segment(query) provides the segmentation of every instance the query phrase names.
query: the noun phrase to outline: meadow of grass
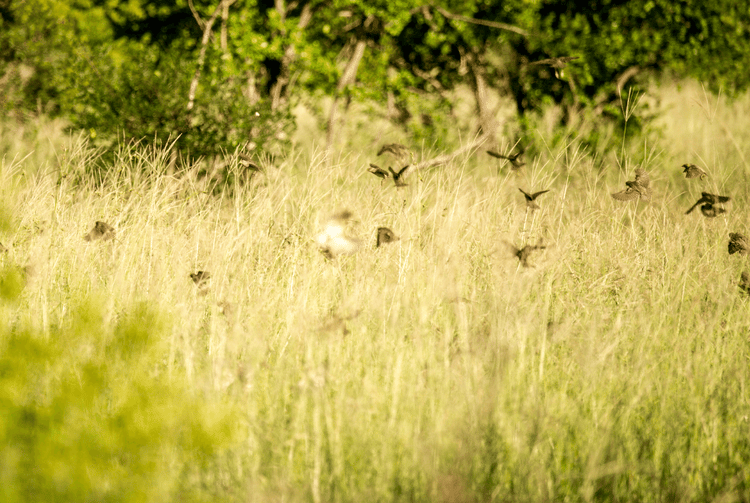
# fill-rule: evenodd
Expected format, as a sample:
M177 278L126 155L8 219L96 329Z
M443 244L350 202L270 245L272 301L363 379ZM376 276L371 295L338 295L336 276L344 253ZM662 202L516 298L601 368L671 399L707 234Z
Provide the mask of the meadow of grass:
M525 168L517 175L482 151L409 177L405 188L383 183L365 171L381 141L404 141L395 128L361 121L345 131L341 147L327 157L318 149L297 147L230 192L212 191L194 163L170 168L171 150L123 143L104 175L89 175L98 155L81 137L67 137L48 124L36 131L3 124L0 182L3 210L0 298L0 498L4 501L443 501L750 501L750 302L736 286L748 258L727 255L728 232L750 232L747 212L750 96L731 102L687 84L655 90L640 102L662 110L654 129L624 147L612 130L610 143L591 148L583 139L598 126L581 119L560 131L548 117L540 117ZM345 207L355 215L354 229L365 243L359 253L327 261L312 239L327 216ZM615 202L609 194L623 188L637 166L652 174L652 202ZM705 191L732 196L729 213L713 219L683 214ZM540 237L548 247L531 256L532 267L523 269L502 243L536 243ZM116 228L116 240L87 242L82 239L98 219ZM541 210L527 214L519 189L551 191L538 199ZM683 179L681 164L698 163L711 174L705 181ZM390 226L401 240L375 249L376 227ZM207 295L202 295L188 275L201 269L212 273ZM240 170L238 158L230 156L229 170ZM416 156L437 154L427 145Z

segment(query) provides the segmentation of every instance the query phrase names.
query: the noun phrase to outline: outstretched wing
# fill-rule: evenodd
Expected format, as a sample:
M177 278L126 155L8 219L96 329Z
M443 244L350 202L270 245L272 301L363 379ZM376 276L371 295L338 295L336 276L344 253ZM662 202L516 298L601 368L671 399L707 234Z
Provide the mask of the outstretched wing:
M534 193L530 196L532 200L537 198L539 196L547 192L549 192L549 188L548 190L539 191Z
M509 160L509 157L506 157L506 156L491 150L487 150L486 152L491 156L496 158Z
M630 201L638 199L641 195L630 187L622 191L615 193L610 194L615 200L624 201Z

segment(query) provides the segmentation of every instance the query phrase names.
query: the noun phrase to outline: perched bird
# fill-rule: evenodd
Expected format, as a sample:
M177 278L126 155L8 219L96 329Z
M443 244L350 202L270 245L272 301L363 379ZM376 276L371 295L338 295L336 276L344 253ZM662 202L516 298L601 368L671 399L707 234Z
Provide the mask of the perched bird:
M399 240L400 238L396 236L394 232L390 229L386 227L378 227L377 231L376 246L380 248L381 244L385 244L393 242Z
M546 65L552 67L555 71L555 76L560 80L563 76L563 70L569 62L580 58L577 56L569 57L571 56L564 56L562 57L557 57L540 60L535 62L529 63L529 66L540 65Z
M528 259L531 253L536 250L541 250L547 248L542 243L541 238L536 245L526 245L520 249L516 247L511 243L507 241L504 241L511 253L513 255L518 258L520 262L523 267L529 267Z
M510 154L506 155L490 150L485 151L491 156L496 158L508 160L511 164L513 170L517 170L521 168L525 165L525 162L518 158L525 152L522 150L515 154Z
M401 187L409 185L403 181L402 178L406 171L409 167L409 165L405 165L399 172L395 172L389 165L389 170L394 181L396 187Z
M704 179L707 175L706 171L696 165L692 164L683 164L682 166L684 175L687 179L700 177L700 179Z
M329 259L334 259L339 255L354 254L359 248L361 243L357 238L350 235L347 228L348 223L352 216L351 211L345 210L331 216L325 224L323 229L315 238L321 252Z
M368 169L369 172L380 178L384 180L386 178L390 176L390 175L389 171L387 171L374 164L371 163L369 168Z
M377 154L377 156L381 156L382 154L387 153L391 154L397 158L404 158L408 157L411 153L408 147L398 143L393 143L391 144L384 144L380 149Z
M731 198L727 196L723 196L702 192L702 196L685 214L690 214L697 206L701 205L701 212L707 217L714 217L721 213L725 213L726 209L718 205L728 202Z
M641 168L635 170L635 180L626 182L627 189L610 195L615 199L622 201L629 201L641 199L647 201L651 199L650 178L648 174Z
M89 233L84 236L84 241L93 241L101 239L106 241L114 238L114 234L115 230L111 226L104 222L100 221L96 221L93 229Z
M519 188L519 189L523 194L525 198L526 202L527 210L532 210L541 209L535 201L537 197L549 191L550 190L546 190L540 191L530 194L524 191L523 189Z
M740 281L738 287L746 294L750 295L750 275L746 270L741 273Z
M750 244L747 239L747 237L740 233L729 233L728 254L740 253L742 255L746 255L750 254Z

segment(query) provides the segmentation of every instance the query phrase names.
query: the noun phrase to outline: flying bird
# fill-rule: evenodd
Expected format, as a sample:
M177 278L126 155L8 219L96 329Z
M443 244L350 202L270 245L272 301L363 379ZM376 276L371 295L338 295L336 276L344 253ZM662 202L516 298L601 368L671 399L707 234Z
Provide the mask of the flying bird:
M115 230L111 226L104 222L100 221L96 221L93 229L83 237L85 241L93 241L101 239L105 241L113 239Z
M376 247L379 247L383 244L391 243L400 239L395 234L392 230L386 227L378 227L377 232Z
M491 150L487 150L486 153L495 158L508 160L511 164L513 170L517 170L521 168L525 165L525 162L519 158L524 152L523 150L515 154L509 154L505 155Z
M540 60L535 62L529 63L529 66L542 65L546 65L552 67L555 71L555 76L560 80L563 76L563 69L566 68L568 63L579 58L578 56L565 56L561 57L556 57Z
M208 293L209 287L209 283L211 276L209 272L200 270L195 273L190 273L190 279L194 282L198 289L198 293L200 296L204 296Z
M368 172L369 172L380 178L384 180L386 178L390 176L390 172L384 169L383 169L376 165L371 163L369 169L368 167Z
M697 206L701 205L701 212L707 217L715 217L719 214L726 212L726 209L718 205L725 203L731 200L731 198L727 196L723 196L702 192L702 196L685 214L690 214Z
M523 194L525 198L526 202L527 210L532 210L541 209L535 201L536 198L545 193L550 191L546 190L540 191L530 194L524 191L523 189L519 188L519 189Z
M742 255L746 255L750 254L750 244L747 239L747 237L740 233L729 233L728 253L731 255L735 253L738 253Z
M401 187L409 185L403 181L402 178L406 171L409 167L409 165L405 165L400 171L396 172L389 166L389 170L394 181L396 187Z
M391 144L385 144L378 150L377 156L381 156L385 153L388 153L392 155L397 159L405 159L410 156L413 156L413 154L408 147L398 143L393 143Z
M635 180L626 182L627 189L610 195L615 199L622 201L629 201L641 199L647 201L651 199L650 178L648 174L641 168L635 170Z
M513 256L517 257L523 267L530 267L528 260L531 253L536 250L542 250L546 248L542 243L541 238L536 245L526 245L520 249L508 241L504 241L504 242Z
M746 270L741 273L740 281L738 287L746 294L750 295L750 275Z
M315 236L315 240L324 256L329 259L333 259L340 255L346 255L356 253L360 246L360 241L355 237L350 235L348 231L348 223L352 216L352 212L345 210L331 216L324 226L323 230Z
M698 177L702 180L706 178L707 172L701 168L694 164L683 164L682 166L684 175L687 179L694 178L698 178Z
M200 287L206 284L211 277L210 273L206 271L200 270L195 273L191 273L189 276L196 285Z

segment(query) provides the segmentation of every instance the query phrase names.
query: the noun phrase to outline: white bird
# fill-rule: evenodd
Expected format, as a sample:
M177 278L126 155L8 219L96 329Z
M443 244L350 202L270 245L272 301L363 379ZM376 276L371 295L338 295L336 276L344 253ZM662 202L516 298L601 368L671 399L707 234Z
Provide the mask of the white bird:
M348 233L347 224L352 216L351 211L345 210L332 216L325 224L322 231L316 235L315 240L321 251L327 258L332 259L339 255L355 254L361 245L361 241Z

